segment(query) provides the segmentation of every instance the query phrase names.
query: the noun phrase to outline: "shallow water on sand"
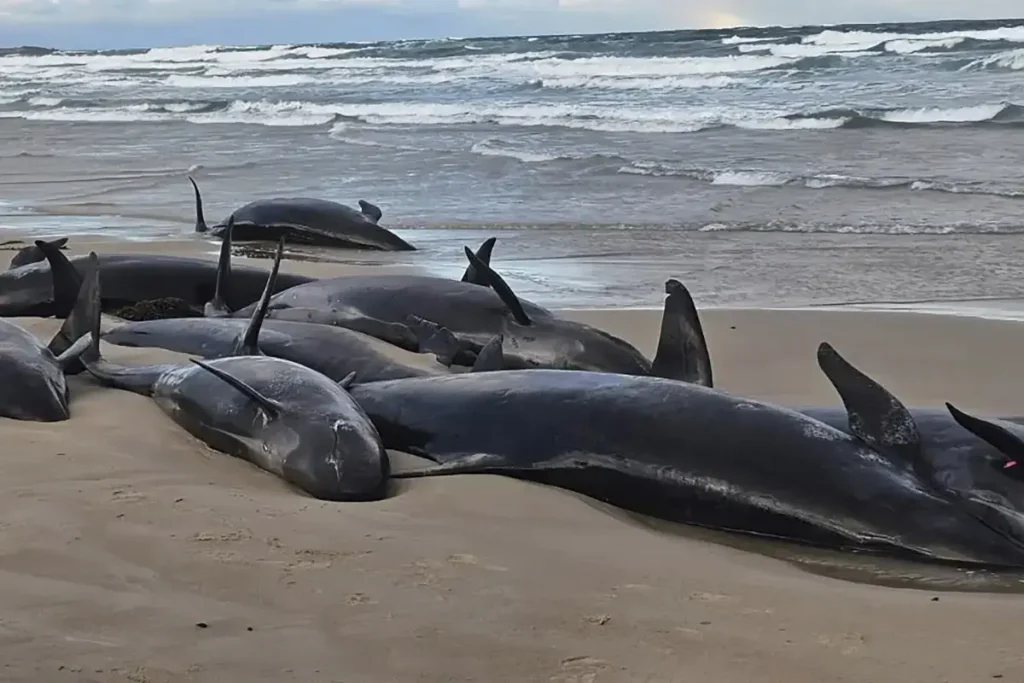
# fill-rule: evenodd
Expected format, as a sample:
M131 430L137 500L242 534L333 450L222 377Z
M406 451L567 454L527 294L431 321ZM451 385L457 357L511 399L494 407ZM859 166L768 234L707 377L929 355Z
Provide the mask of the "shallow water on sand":
M788 305L1024 298L1020 239L1024 157L1013 141L1024 121L1024 25L1018 20L425 41L354 45L233 47L202 46L109 53L72 53L35 49L0 51L0 226L43 235L98 233L153 240L192 234L191 172L201 184L212 223L249 200L272 195L316 195L352 204L362 197L382 206L385 223L421 251L369 257L449 275L465 267L461 247L498 235L495 263L517 291L540 303L558 307L657 306L667 277L684 279L701 305Z

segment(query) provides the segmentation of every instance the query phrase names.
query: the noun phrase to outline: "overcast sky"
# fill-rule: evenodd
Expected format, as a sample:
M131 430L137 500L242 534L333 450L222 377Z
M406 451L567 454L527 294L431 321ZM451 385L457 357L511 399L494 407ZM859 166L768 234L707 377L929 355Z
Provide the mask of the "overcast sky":
M407 38L645 30L760 25L776 25L923 20L950 18L1000 18L1024 15L1024 0L677 0L0 0L0 46L29 44L73 48L134 47L197 44L251 44L377 40Z

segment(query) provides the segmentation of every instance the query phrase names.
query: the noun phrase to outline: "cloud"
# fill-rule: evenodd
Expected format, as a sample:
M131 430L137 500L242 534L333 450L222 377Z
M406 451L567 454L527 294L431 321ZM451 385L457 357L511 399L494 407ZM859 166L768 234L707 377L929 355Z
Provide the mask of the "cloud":
M195 43L316 42L475 35L537 34L724 27L740 25L783 25L920 20L946 18L987 18L1012 16L1024 13L1020 0L895 0L846 0L837 3L820 0L0 0L0 44L39 44L69 46L106 47Z

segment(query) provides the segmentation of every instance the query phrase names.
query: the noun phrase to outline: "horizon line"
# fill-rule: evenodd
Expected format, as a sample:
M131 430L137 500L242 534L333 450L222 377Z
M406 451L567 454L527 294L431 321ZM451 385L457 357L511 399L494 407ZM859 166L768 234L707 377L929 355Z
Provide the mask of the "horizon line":
M304 46L349 44L367 45L420 41L456 41L493 40L523 38L557 38L608 35L641 35L685 32L694 33L704 32L711 33L754 31L847 27L881 27L894 25L965 23L1024 22L1024 16L1018 17L995 17L983 19L952 18L905 21L853 22L806 24L748 24L724 27L679 28L638 31L585 31L539 34L522 33L514 34L484 34L472 36L412 37L365 41L347 40L280 43L190 43L112 48L64 48L53 46L26 44L6 46L0 46L0 53L26 49L36 49L65 52L121 52L194 47L201 45L238 48L269 48L275 45ZM115 22L103 22L89 26L139 26L151 22L141 22L130 24ZM153 24L162 23L154 19Z

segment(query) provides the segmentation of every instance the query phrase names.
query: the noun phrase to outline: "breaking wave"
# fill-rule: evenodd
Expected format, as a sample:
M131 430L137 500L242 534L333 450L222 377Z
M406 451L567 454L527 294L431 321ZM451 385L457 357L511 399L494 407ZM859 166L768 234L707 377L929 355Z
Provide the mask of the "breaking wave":
M892 126L953 126L1024 125L1024 106L1002 103L947 108L835 109L806 113L754 112L738 107L695 107L689 108L589 104L549 103L527 104L514 101L458 104L406 102L360 103L321 103L298 101L206 99L174 101L159 100L142 104L121 104L112 107L96 101L32 96L17 98L27 106L0 112L0 118L18 118L37 121L120 122L158 122L177 121L195 124L249 124L269 126L319 126L335 122L339 129L353 125L386 126L426 126L481 125L527 127L551 127L610 132L663 133L692 133L724 127L761 131L823 131L832 129Z
M829 173L791 174L774 171L733 169L718 170L695 168L664 162L635 161L617 168L617 173L657 177L673 177L704 182L714 185L726 185L744 187L800 187L808 189L823 190L834 188L853 189L926 191L968 195L984 195L1011 198L1024 198L1024 190L1017 184L1000 184L980 182L954 182L938 179L895 177L872 178Z

